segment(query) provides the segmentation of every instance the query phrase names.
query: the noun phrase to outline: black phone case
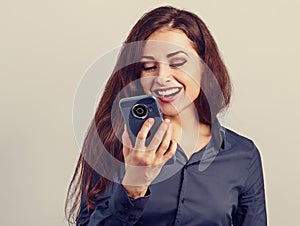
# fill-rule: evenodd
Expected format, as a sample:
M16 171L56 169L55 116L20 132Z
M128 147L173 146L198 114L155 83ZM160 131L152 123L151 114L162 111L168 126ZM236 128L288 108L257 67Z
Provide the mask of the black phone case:
M154 118L155 121L148 134L145 144L147 146L149 145L158 128L163 120L162 113L161 113L157 99L152 95L142 95L140 96L136 96L132 97L124 98L120 100L119 105L121 111L131 140L133 146L135 145L136 137L144 122L149 118ZM132 109L136 104L140 104L145 105L148 109L148 115L144 118L139 118L135 117L132 111Z

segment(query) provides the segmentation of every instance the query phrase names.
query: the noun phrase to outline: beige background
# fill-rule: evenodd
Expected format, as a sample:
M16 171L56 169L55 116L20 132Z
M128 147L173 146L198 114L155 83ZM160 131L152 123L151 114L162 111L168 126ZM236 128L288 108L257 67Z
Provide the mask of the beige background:
M236 0L218 1L162 1L138 1L54 0L50 1L42 0L0 0L0 73L1 77L0 90L0 133L1 139L0 146L1 204L0 211L1 225L15 225L30 226L34 225L53 226L67 225L63 213L63 208L67 187L79 153L72 127L72 105L76 89L85 70L95 59L119 45L125 38L131 27L142 14L155 6L169 4L190 10L198 14L207 24L218 43L234 84L234 94L232 104L227 116L226 125L231 128L253 139L260 149L263 160L266 188L269 226L299 225L300 180L299 175L299 101L299 92L297 88L300 84L299 12L300 2L296 0L281 1L273 0L263 0L241 1Z

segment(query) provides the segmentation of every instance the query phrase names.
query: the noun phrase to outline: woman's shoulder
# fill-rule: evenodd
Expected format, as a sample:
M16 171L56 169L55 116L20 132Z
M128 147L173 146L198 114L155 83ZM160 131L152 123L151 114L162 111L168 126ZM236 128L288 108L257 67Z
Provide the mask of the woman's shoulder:
M225 128L224 132L224 148L220 151L219 155L220 159L224 160L225 159L233 166L235 171L240 175L246 175L245 178L252 172L257 172L255 173L261 174L261 154L253 140L230 129Z
M258 148L252 139L233 130L228 128L224 128L224 149L230 151L242 152L242 153L246 154L255 155L259 154Z

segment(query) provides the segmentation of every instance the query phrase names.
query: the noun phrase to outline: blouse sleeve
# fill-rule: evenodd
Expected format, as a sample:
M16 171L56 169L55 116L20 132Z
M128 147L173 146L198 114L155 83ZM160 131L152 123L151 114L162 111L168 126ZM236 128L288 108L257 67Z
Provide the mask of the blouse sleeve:
M264 180L263 176L261 158L258 150L253 143L254 147L252 151L252 155L249 166L247 178L245 182L245 186L242 188L240 193L239 198L237 210L233 218L233 226L266 226L267 224L266 208L265 201Z
M96 200L96 207L92 212L88 212L87 206L83 197L82 197L79 216L77 222L76 226L93 226L120 225L129 226L133 225L138 221L149 198L150 194L150 190L147 191L146 196L135 199L129 198L125 190L121 184L111 183L104 192L99 195Z

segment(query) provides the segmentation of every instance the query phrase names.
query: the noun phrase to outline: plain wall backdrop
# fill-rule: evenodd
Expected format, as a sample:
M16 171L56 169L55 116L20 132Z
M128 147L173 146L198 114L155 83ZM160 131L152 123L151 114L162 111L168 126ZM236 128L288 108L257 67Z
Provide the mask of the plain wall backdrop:
M269 226L299 225L300 180L299 147L299 112L300 108L298 87L300 83L299 12L300 4L298 0L279 1L275 0L263 0L241 1L236 0L218 1L146 1L54 0L50 1L42 0L0 0L0 74L1 78L0 87L0 135L1 139L0 146L1 204L0 209L1 225L12 226L18 225L27 226L39 225L48 226L60 226L67 225L63 211L67 188L74 170L79 151L73 131L72 118L73 99L78 85L87 67L98 58L122 43L133 25L145 12L159 5L171 5L186 9L196 13L205 21L216 40L235 87L232 102L226 118L226 126L254 140L260 150L264 168Z

